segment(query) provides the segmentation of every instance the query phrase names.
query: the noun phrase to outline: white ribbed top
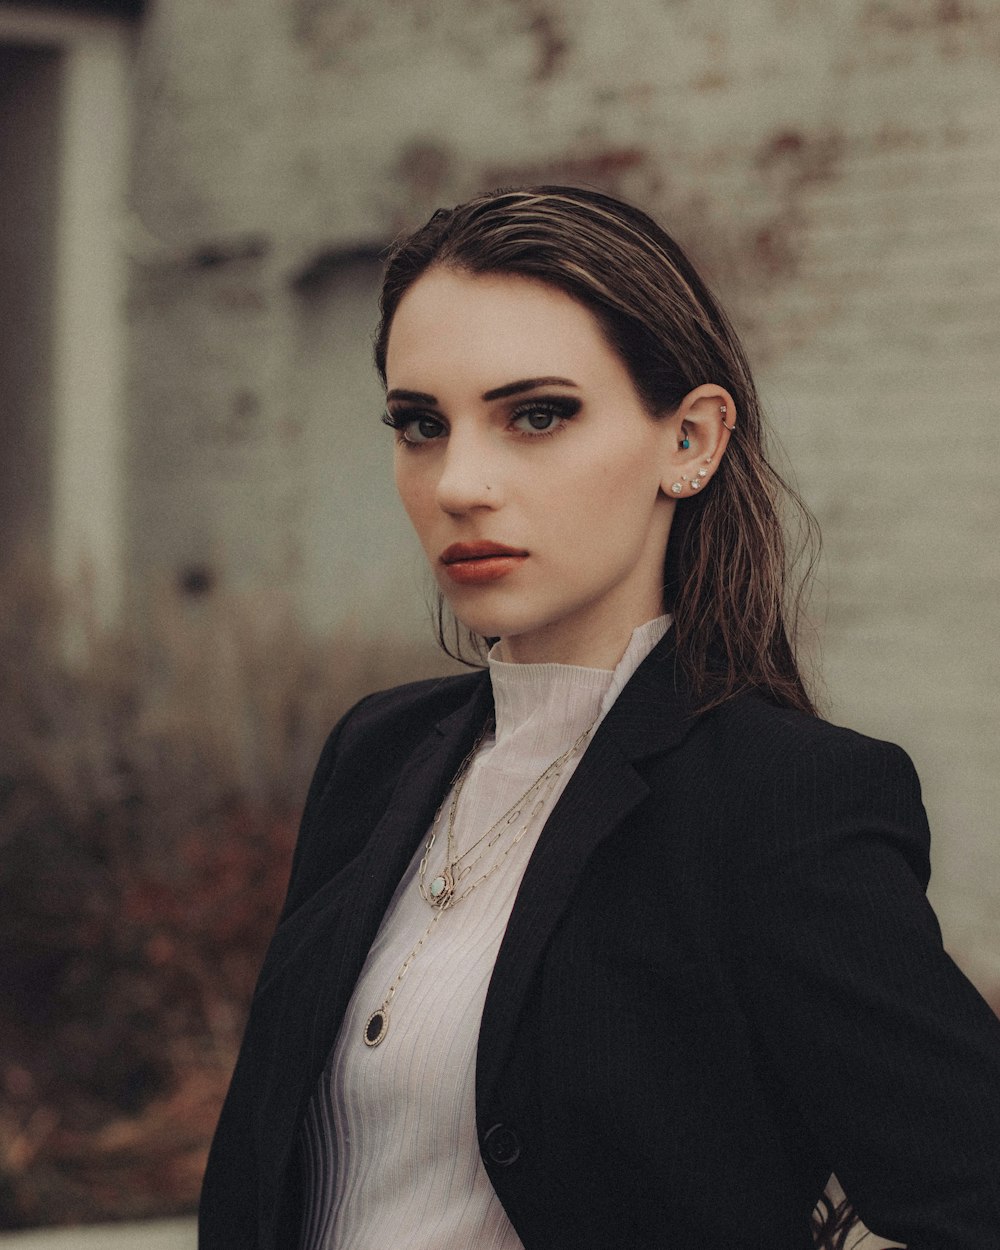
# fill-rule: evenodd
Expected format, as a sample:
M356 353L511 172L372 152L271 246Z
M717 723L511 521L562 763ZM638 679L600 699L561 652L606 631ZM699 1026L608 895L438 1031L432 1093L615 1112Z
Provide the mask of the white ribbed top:
M338 1038L310 1106L304 1126L305 1212L301 1250L382 1250L389 1245L424 1250L521 1250L521 1244L490 1184L480 1160L475 1119L474 1080L479 1023L493 967L522 876L541 828L579 761L579 753L565 764L540 813L519 842L506 851L523 818L475 865L459 894L507 851L501 865L468 896L442 914L394 995L389 1033L376 1049L364 1045L363 1030L435 913L420 895L417 878L423 843L396 890L358 980ZM455 831L458 851L471 846L594 721L599 723L642 660L665 633L671 620L665 615L637 628L614 671L565 665L508 663L489 656L497 724L472 761L456 812ZM427 871L427 882L445 865L448 798Z

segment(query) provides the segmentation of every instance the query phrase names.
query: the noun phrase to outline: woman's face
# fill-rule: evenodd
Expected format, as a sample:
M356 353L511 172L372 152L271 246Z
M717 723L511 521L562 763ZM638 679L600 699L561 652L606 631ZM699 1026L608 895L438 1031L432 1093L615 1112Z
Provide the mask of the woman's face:
M588 309L556 288L516 275L473 275L439 267L426 272L403 297L392 322L387 351L387 410L396 428L395 477L399 493L439 585L457 618L475 633L502 638L504 659L614 666L634 628L662 612L663 563L674 504L663 492L679 442L674 420L654 420L645 409L625 367Z

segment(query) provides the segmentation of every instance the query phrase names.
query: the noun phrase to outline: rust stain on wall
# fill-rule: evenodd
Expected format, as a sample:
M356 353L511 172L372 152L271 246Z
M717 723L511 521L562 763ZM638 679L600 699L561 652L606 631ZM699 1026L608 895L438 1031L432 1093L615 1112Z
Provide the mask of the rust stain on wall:
M984 16L979 5L969 0L886 0L870 0L861 13L861 26L882 27L898 33L906 33L980 22Z
M541 5L538 0L507 0L512 6L524 11L523 29L533 37L537 46L538 59L533 75L534 81L544 81L553 77L561 66L571 45L559 17L555 16L548 5Z
M539 81L547 80L555 74L569 49L569 42L560 32L557 23L549 13L539 13L534 16L529 27L537 42L539 58L534 77Z
M636 146L605 147L589 153L558 156L547 162L508 166L487 167L482 172L482 186L511 186L559 183L597 185L612 193L621 193L621 181L625 175L647 166L650 154L644 149Z
M785 129L776 133L759 149L755 164L765 173L775 172L792 186L799 186L809 183L833 180L844 149L844 136L838 132L810 136L801 131Z

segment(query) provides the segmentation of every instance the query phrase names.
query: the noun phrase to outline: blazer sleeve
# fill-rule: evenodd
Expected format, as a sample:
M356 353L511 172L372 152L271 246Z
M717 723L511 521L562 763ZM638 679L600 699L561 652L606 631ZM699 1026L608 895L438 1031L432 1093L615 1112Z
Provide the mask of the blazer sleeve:
M325 878L313 871L310 860L326 798L334 775L338 754L345 730L356 714L377 696L370 694L352 706L341 718L328 735L311 779L304 806L290 869L289 883L279 920L283 921ZM331 876L336 865L330 863L322 865Z
M254 1147L256 1114L254 1076L257 1061L254 1051L253 1029L247 1029L209 1152L199 1206L199 1250L242 1250L257 1245L259 1231L271 1216L260 1209L262 1185L257 1155ZM312 874L306 866L320 813L335 767L344 731L353 714L368 700L363 700L348 711L329 734L313 776L303 812L282 919L294 909L299 899L313 888Z
M1000 1022L943 950L939 926L924 894L929 874L929 836L916 775L906 753L894 746L843 731L831 731L831 738L760 764L735 883L732 936L738 991L766 1055L868 1228L881 1236L905 1242L911 1250L1000 1250Z

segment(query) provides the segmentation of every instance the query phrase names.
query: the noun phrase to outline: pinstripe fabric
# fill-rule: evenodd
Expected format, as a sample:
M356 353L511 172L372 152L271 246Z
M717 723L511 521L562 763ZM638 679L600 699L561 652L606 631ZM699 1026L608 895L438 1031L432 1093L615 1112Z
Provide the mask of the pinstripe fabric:
M947 957L925 896L930 842L913 767L900 749L769 704L749 693L699 717L692 714L667 638L646 658L609 712L537 839L501 944L483 1009L476 1059L476 1124L485 1172L525 1250L810 1250L809 1212L832 1171L837 1173L870 1229L917 1250L1000 1250L1000 1024ZM304 1115L382 917L442 794L489 708L488 681L474 675L397 689L364 701L338 728L311 791L285 913L265 962L241 1056L209 1160L200 1222L203 1250L287 1250L298 1243L301 1221L298 1143Z

